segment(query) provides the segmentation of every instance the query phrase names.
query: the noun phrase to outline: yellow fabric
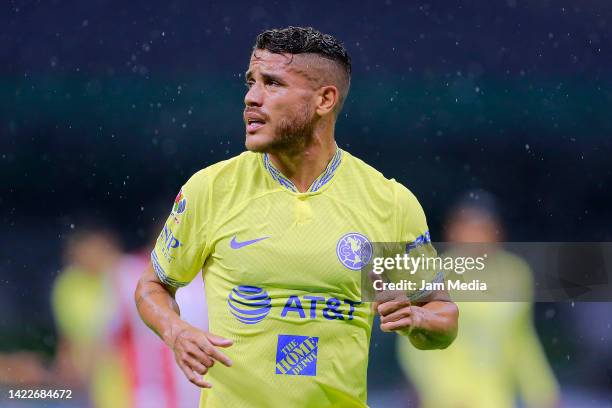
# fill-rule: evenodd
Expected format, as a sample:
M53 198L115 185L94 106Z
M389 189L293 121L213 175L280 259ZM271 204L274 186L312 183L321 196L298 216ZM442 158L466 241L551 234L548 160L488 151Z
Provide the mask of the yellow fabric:
M55 282L52 294L52 302L55 318L61 333L72 342L78 345L86 345L98 339L103 334L104 328L101 322L106 322L110 317L111 306L106 304L108 301L103 280L101 276L88 273L76 268L70 268L60 274Z
M558 395L558 387L544 354L532 324L532 310L530 302L460 302L459 306L459 333L453 344L445 350L421 351L414 349L406 338L398 337L398 352L400 364L410 381L415 385L424 408L463 408L514 407L516 397L520 396L527 407L544 407L553 405ZM490 255L487 264L487 273L510 277L507 282L512 282L512 289L532 293L532 281L529 268L521 259L507 252L497 251L494 255Z
M206 285L210 332L234 340L234 345L224 351L235 362L231 369L216 363L207 376L213 388L202 393L201 407L287 407L366 406L366 376L370 335L373 318L370 305L361 302L361 282L358 258L354 256L369 242L412 242L428 234L424 213L416 198L405 188L344 151L340 151L307 193L296 193L288 180L269 163L264 155L249 152L199 171L183 186L152 254L154 269L162 281L179 287L192 280L202 268Z
M129 396L127 377L119 356L104 343L108 323L112 316L114 302L107 289L104 276L91 274L77 268L69 268L58 276L52 291L52 307L59 331L63 338L69 343L71 361L83 377L89 378L89 387L90 395L95 407L100 408L119 408L128 406Z

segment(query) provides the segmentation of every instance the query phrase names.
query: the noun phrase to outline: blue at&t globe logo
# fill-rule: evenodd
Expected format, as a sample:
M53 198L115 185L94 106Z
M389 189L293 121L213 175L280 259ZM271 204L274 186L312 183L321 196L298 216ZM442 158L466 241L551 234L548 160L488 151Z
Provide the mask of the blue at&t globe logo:
M271 308L271 299L266 291L261 288L255 286L241 285L232 289L228 296L228 305L230 311L236 319L245 324L255 324L263 320L267 315Z

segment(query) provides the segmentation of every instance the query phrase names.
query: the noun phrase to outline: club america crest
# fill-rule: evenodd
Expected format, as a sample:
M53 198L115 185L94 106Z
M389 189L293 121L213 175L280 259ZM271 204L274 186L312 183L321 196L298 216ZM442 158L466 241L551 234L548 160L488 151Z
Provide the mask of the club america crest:
M354 232L346 234L339 239L336 249L337 256L340 262L346 267L352 270L359 270L370 261L372 254L372 246L366 235Z

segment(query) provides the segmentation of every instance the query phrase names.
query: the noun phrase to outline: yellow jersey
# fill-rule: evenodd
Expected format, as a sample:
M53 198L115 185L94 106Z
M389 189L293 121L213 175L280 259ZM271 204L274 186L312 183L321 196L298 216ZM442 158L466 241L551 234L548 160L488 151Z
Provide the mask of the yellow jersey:
M201 407L366 407L366 378L370 336L373 320L371 305L361 302L361 268L372 254L367 248L373 242L422 242L429 235L424 213L416 198L407 188L383 175L357 158L338 148L327 167L306 192L302 193L274 166L266 154L248 152L206 168L193 175L182 188L152 253L152 264L160 280L176 287L187 285L201 270L204 279L209 316L209 331L234 341L233 346L223 350L234 363L231 368L216 364L206 376L214 388L202 392Z

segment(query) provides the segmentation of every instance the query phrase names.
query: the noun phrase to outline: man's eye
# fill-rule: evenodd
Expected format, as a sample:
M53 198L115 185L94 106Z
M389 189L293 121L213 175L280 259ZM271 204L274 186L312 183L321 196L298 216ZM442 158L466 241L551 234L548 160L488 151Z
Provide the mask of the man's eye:
M253 83L252 81L248 81L250 82L245 82L245 85L247 89L250 89L252 87Z

